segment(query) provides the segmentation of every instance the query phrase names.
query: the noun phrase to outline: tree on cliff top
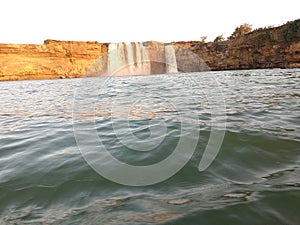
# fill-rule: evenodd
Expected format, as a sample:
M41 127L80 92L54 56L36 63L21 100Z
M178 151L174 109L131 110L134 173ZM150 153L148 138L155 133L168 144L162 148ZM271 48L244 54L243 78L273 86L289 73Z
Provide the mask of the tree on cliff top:
M205 43L206 42L207 36L202 36L200 42Z
M214 39L214 42L220 42L225 40L225 37L224 39L223 34L218 36Z
M246 34L251 32L252 30L252 25L247 23L245 23L235 28L235 30L228 39L232 40L242 36Z

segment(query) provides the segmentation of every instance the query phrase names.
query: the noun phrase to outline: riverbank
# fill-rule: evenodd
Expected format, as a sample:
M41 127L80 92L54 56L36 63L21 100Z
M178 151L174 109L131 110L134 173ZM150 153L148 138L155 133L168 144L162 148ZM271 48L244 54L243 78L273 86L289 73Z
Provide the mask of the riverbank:
M252 69L277 68L300 68L300 20L295 20L279 27L260 29L255 30L245 35L232 40L218 41L205 43L200 41L178 42L172 42L173 46L187 49L196 54L206 63L211 70L229 70ZM70 78L81 77L85 75L88 68L97 60L104 69L107 63L107 56L109 48L109 43L46 40L44 40L44 44L0 44L0 81L17 80L30 80L47 79ZM155 42L146 42L153 46L155 52Z

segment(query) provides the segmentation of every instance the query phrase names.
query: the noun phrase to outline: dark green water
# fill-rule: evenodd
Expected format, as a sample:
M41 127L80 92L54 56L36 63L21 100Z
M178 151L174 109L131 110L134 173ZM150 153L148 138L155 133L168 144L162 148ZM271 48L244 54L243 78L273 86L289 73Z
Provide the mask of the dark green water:
M0 83L0 139L0 224L176 224L300 224L300 109L300 70L273 70L232 71L133 77L116 77L111 79L104 92L97 93L96 112L83 111L82 115L83 121L74 121L84 127L92 122L96 131L111 155L125 162L139 166L152 164L168 157L180 139L180 117L198 116L198 121L190 118L195 126L191 126L199 131L198 139L194 154L182 169L165 181L153 185L136 187L122 185L111 181L101 176L90 167L79 150L74 135L72 114L75 91L82 86L81 79L65 80L5 82ZM221 130L224 121L217 115L212 118L210 102L223 95L226 108L226 125L224 141L216 158L206 170L199 172L198 166L208 141L212 125ZM118 140L116 133L132 133L141 140L147 140L151 135L149 129L152 120L163 121L167 127L165 138L155 150L144 152L133 151ZM209 99L207 95L213 87L210 83L208 76L215 77L222 93L216 93ZM127 120L129 127L114 128L112 118L118 123L124 122L124 114L128 115L128 106L130 110ZM93 95L93 85L90 90L81 100L86 103ZM147 142L136 143L129 134L125 141L137 146ZM102 79L90 78L86 84L98 82ZM88 140L90 130L82 131Z

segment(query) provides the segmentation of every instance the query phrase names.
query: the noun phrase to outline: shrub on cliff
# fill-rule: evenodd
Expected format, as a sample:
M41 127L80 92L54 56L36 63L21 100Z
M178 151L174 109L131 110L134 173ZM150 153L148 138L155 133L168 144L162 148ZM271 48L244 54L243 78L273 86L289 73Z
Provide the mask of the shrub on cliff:
M67 57L71 58L72 56L72 52L68 51L66 54L66 58Z
M206 42L207 36L202 36L200 42L205 43Z
M48 39L46 40L44 40L44 44L48 44L52 41Z
M225 39L223 36L223 34L218 36L214 39L214 42L218 42L226 40Z
M300 40L300 20L295 20L297 21L288 22L287 24L287 28L285 34L285 39L288 45L290 45L292 41Z
M252 30L252 25L248 24L249 23L245 23L235 28L235 30L228 39L232 40L245 35L246 34L251 32Z

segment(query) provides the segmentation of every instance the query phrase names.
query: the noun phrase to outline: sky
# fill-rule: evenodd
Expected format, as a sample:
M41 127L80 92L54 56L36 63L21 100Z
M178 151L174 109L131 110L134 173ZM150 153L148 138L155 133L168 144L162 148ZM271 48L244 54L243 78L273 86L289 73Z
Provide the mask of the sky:
M86 41L111 42L149 41L151 40L163 42L198 40L203 36L208 36L208 41L212 41L217 36L222 34L227 38L239 24L247 23L252 24L254 28L266 27L270 25L278 26L292 20L300 18L299 8L300 4L298 0L271 1L263 0L240 1L236 0L211 0L207 1L197 0L116 0L5 0L0 2L0 43L33 43L41 44L45 39Z

